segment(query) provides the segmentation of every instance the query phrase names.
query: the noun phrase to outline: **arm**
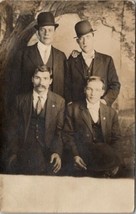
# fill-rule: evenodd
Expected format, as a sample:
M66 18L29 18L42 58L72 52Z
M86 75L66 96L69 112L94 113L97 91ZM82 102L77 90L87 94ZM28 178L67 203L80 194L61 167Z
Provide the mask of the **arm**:
M64 120L65 103L63 99L60 105L60 109L58 113L57 120L57 124L55 137L52 145L53 145L52 149L51 150L52 155L51 156L50 163L53 163L53 169L54 173L56 173L60 170L61 166L61 157L63 148L62 137L62 132Z
M72 90L72 84L71 86L72 82L71 74L70 61L70 57L66 62L65 78L65 95L66 103L67 103L71 102L72 98L71 92Z
M112 105L113 101L114 102L118 95L120 90L120 85L117 74L114 64L113 60L110 56L109 67L108 65L107 82L107 91L106 93L102 98L106 101L107 105L110 105L108 106Z
M118 118L118 116L116 112L114 112L113 120L112 120L111 135L111 145L114 150L115 150L116 154L118 154L119 157L123 156L121 154L121 141L122 143L120 128Z

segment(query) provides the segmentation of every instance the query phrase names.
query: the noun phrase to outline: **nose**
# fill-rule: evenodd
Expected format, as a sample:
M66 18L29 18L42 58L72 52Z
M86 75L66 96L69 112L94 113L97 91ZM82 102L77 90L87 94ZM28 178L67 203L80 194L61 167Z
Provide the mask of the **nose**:
M41 84L44 84L44 79L42 78L40 78L39 83L39 84L43 85Z
M84 36L83 38L83 44L87 43L86 42L86 38Z
M49 32L46 28L44 31L44 35L48 35Z

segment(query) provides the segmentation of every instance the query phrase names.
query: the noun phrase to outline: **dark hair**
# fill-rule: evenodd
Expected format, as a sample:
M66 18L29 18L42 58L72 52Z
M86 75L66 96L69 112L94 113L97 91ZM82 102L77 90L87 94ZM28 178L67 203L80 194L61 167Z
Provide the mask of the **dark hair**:
M87 82L86 87L89 83L90 82L94 81L98 81L102 82L102 89L104 90L105 89L105 85L104 81L101 77L97 76L92 76L87 79Z
M48 72L50 74L50 78L52 78L52 69L46 65L41 65L43 66L38 66L35 70L34 75L38 73L39 72Z

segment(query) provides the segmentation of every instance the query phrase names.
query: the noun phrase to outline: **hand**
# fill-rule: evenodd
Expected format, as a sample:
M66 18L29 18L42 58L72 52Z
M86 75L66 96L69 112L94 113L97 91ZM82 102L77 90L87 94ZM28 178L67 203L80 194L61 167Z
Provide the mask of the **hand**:
M84 169L87 170L86 164L84 163L83 159L79 156L75 156L74 158L75 164Z
M50 164L51 163L55 162L54 163L53 168L53 172L56 173L60 170L61 166L61 160L60 156L56 153L53 153L51 156Z
M77 50L73 50L71 54L73 58L75 58L81 53Z
M107 105L106 101L103 99L99 100L102 101L100 102L104 104Z
M13 166L14 161L16 160L17 156L15 154L11 156L9 160L8 164L9 168L12 164Z

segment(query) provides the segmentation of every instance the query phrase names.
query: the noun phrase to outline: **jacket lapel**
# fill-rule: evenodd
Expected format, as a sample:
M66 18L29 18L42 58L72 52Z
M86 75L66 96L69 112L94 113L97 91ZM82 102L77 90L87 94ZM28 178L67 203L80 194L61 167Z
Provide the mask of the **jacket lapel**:
M92 75L98 76L102 76L102 73L99 72L102 72L103 65L103 61L101 59L101 55L97 52L95 50L95 54L93 66L93 71Z
M84 79L86 79L85 75L84 74L83 58L81 52L76 59L75 57L75 65L76 69L77 69Z
M46 111L45 109L46 113L46 118L45 122L46 134L47 132L47 131L51 125L53 127L54 118L56 117L56 111L57 113L56 107L56 103L53 98L53 95L51 91L48 92L47 100Z
M88 110L85 105L86 104L81 104L80 108L81 112L81 117L82 115L83 121L84 121L91 132L92 133L93 133L92 126L91 120L92 122L90 114Z
M37 46L37 42L33 47L32 46L28 55L28 57L35 66L37 67L37 65L41 65L44 64L38 49Z
M106 108L104 104L100 103L100 118L102 131L104 139L105 143L106 142L106 138L107 128L107 112Z
M28 131L29 126L32 112L33 102L32 93L28 94L25 98L25 103L23 105L23 111L24 117L25 131L25 138L24 138L26 141L26 138Z

